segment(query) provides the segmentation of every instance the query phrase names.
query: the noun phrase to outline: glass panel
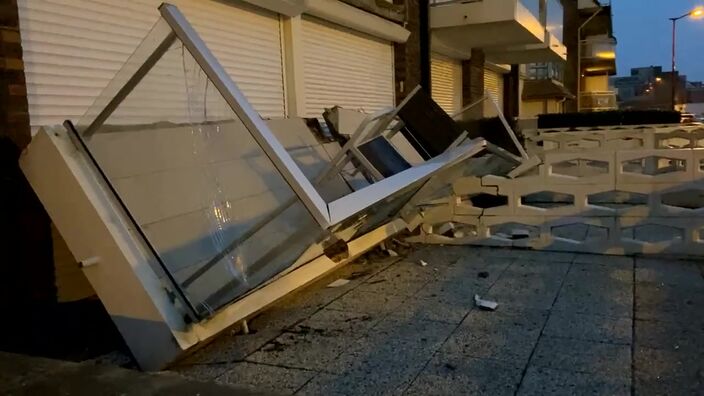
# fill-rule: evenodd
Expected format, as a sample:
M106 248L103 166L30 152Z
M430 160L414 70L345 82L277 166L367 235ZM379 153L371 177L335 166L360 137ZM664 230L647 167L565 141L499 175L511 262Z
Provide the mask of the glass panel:
M563 9L562 5L559 0L547 0L547 30L561 41L562 43L563 39L563 20L564 16Z
M536 19L540 20L540 0L520 0L521 4L531 12Z
M88 148L159 256L164 266L199 313L206 315L248 292L290 266L309 246L323 238L323 232L240 120L234 113L181 42L175 40L149 71L92 136L85 136ZM89 125L97 112L93 111L79 122L79 132ZM119 89L106 91L101 103L108 103ZM137 52L143 60L150 54Z

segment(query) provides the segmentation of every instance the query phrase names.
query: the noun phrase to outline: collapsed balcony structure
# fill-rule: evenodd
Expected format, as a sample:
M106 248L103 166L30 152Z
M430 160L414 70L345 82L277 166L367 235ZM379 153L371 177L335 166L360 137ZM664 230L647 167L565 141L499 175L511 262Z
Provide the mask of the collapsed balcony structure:
M282 297L356 257L400 231L418 227L426 203L446 199L451 180L493 169L503 175L530 161L503 119L517 155L475 136L468 136L428 97L417 89L397 106L345 123L350 114L336 114L337 137L312 135L302 119L262 120L175 5L161 4L161 18L86 114L78 122L41 128L20 160L23 170L142 369L158 369Z

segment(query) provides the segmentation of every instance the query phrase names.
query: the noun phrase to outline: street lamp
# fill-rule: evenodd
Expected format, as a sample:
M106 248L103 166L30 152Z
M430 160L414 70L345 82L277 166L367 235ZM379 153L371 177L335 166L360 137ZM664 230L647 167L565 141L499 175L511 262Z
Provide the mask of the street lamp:
M698 18L704 17L704 7L700 6L678 17L669 18L672 22L672 56L671 79L671 99L672 109L676 111L676 102L675 98L676 90L675 80L676 60L676 22L679 20L687 17Z

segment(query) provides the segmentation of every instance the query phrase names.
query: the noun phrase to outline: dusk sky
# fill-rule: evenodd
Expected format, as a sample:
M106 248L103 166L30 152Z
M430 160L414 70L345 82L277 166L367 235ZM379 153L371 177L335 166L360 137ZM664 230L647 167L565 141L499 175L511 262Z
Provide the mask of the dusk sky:
M664 71L669 71L671 67L671 23L667 18L679 16L700 5L704 5L704 0L612 0L614 32L618 42L617 50L618 76L630 75L630 68L642 66L661 65ZM704 80L704 19L685 18L677 21L677 69L691 80Z

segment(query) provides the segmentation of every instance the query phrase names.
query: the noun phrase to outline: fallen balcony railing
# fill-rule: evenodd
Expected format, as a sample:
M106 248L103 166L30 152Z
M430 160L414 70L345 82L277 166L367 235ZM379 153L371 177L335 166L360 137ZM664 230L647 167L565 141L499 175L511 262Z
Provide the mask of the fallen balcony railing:
M59 126L41 128L21 158L22 169L142 368L159 369L222 331L250 317L278 299L356 257L396 233L418 225L416 204L431 202L455 178L474 174L486 164L498 168L489 152L504 158L507 173L526 162L527 155L515 156L461 129L420 89L396 107L367 117L333 157L297 158L298 147L285 143L300 124L280 122L278 134L260 117L176 7L164 4L160 8L162 17L82 119ZM388 143L397 135L405 137L412 153L404 154ZM430 106L429 118L418 117L418 106ZM365 176L352 181L354 171Z

